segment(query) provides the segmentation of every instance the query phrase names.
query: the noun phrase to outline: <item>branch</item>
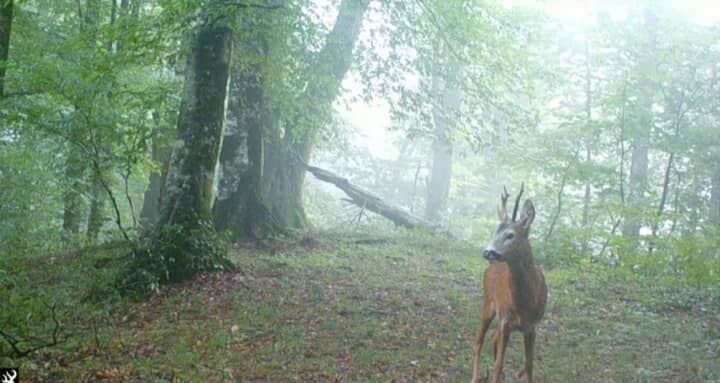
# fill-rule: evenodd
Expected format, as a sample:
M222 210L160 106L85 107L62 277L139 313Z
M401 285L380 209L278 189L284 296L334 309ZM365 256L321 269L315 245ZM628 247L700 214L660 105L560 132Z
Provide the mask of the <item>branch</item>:
M432 233L440 233L439 227L429 222L385 201L379 197L350 183L348 179L327 170L306 164L301 158L297 160L305 166L306 170L313 174L319 180L333 184L344 192L350 198L348 201L360 207L364 210L368 210L376 213L390 220L397 225L412 229L417 228L425 229Z
M603 246L597 256L599 258L602 256L608 246L612 236L614 235L617 229L622 221L622 219L620 216L615 222L611 230L610 234L604 243Z
M1 330L0 331L0 336L9 344L13 351L15 357L24 357L32 353L41 349L57 345L63 341L59 338L60 330L60 323L57 317L56 308L57 304L53 302L53 306L45 305L49 307L51 314L51 319L54 324L51 341L42 343L25 350L23 350L17 345L22 341L9 334Z
M235 6L239 8L252 8L268 10L274 10L283 8L286 6L283 4L270 4L268 5L252 3L243 3L236 1L224 0L220 0L219 3L225 6Z

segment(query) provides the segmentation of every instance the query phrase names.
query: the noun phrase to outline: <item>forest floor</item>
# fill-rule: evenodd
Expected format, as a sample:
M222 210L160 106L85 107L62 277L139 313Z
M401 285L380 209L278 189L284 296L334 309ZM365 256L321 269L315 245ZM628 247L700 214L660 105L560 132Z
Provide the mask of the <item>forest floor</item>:
M479 322L482 272L487 265L477 250L464 244L410 233L378 239L325 234L294 242L272 244L261 250L254 247L234 247L233 258L243 271L206 274L184 284L167 288L145 301L133 303L94 302L95 314L89 315L81 305L64 323L65 342L23 358L2 363L19 363L24 381L115 382L202 382L366 382L469 381L473 339ZM581 267L545 270L550 293L546 315L538 330L535 370L537 382L720 382L720 301L718 290L660 286L649 280L614 274L610 268L588 265ZM31 274L53 291L68 290L82 299L93 269L77 267L65 268L67 275L47 274L56 263L38 263ZM516 333L511 337L506 365L506 382L513 382L522 365L522 337ZM490 351L485 347L481 371L490 370ZM96 307L112 306L99 315Z

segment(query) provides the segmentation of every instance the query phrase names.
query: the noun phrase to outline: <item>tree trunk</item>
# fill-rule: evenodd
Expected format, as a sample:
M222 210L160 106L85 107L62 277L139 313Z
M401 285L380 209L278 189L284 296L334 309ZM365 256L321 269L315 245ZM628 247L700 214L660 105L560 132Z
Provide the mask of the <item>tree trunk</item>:
M151 153L153 162L161 165L160 173L156 172L151 173L148 187L144 193L143 204L141 210L140 219L142 227L147 229L153 227L157 221L159 217L161 203L165 190L165 186L170 158L170 148L162 142L157 136L152 139Z
M585 77L586 105L585 104L587 134L591 137L594 136L592 120L592 90L591 67L590 42L588 38L586 41L585 51L586 57L585 69L586 69ZM586 181L583 199L583 206L582 225L583 229L588 230L589 228L589 215L591 196L591 185L590 180ZM592 139L588 137L585 147L586 151L585 156L586 165L591 165L592 153L591 149ZM581 252L583 256L586 255L588 247L588 239L583 239Z
M265 202L265 195L262 183L264 146L263 131L275 120L275 116L267 110L263 88L263 79L262 68L258 65L253 65L243 73L238 74L233 80L228 113L228 123L231 130L224 141L220 160L222 172L218 198L214 208L215 226L218 231L228 230L235 240L248 237L262 238L274 231L274 222Z
M8 56L9 58L9 50L10 38L13 16L13 0L8 0L0 2L0 99L4 98L5 90L5 78Z
M712 177L711 202L711 215L710 213L711 222L718 228L720 228L720 163L716 162L716 163Z
M178 124L178 137L173 150L167 184L167 195L164 200L158 225L180 225L186 228L195 228L203 221L212 220L213 186L217 161L222 141L227 91L232 48L231 29L217 21L206 21L201 25L193 42L187 64L183 99Z
M99 177L103 176L96 171L93 171L90 207L87 224L86 234L89 242L92 243L96 243L101 229L105 219L105 215L104 211L106 191L105 191L99 178Z
M639 69L641 73L640 90L642 99L641 104L642 109L639 114L636 128L633 133L630 175L628 197L628 204L629 210L623 226L623 236L632 239L638 238L641 222L640 218L647 181L648 165L648 154L650 143L650 138L653 122L653 114L652 110L654 86L653 74L655 70L655 53L657 42L657 17L652 9L646 9L645 14L645 20L644 24L647 40L639 64Z
M452 139L454 128L453 115L457 113L461 102L458 86L453 82L438 77L433 78L433 93L438 99L433 108L434 136L432 147L433 151L433 162L428 187L425 216L428 221L435 223L440 221L448 200L452 171L452 156L453 152Z
M298 157L305 161L310 157L311 144L309 138L304 138L302 143L292 144L287 139L269 138L265 143L264 170L262 184L262 189L265 193L265 199L268 203L269 212L278 226L284 230L301 229L307 226L308 222L303 202L303 187L305 176L305 169L298 161Z
M304 208L302 195L305 172L304 166L298 161L298 156L305 162L309 161L318 128L328 120L330 108L339 91L341 83L352 62L353 48L359 34L363 18L369 4L369 0L342 0L334 28L329 34L323 47L314 58L312 67L315 71L305 93L304 99L312 100L308 107L295 110L286 121L285 132L283 136L275 134L269 135L265 141L264 171L262 184L269 210L275 222L283 229L299 229L307 226L307 219Z
M379 197L351 183L347 179L327 170L308 165L304 165L308 171L312 173L319 180L333 184L344 192L350 197L349 201L359 207L376 213L390 220L397 225L412 229L418 228L427 230L432 233L440 233L438 226L431 223L383 200Z
M82 154L77 146L71 144L65 165L65 178L66 184L63 198L64 202L63 225L64 236L66 240L70 240L72 236L79 233L83 212L83 202L82 195L83 183L82 181L85 168L82 158Z
M273 219L265 199L266 195L263 183L264 171L265 133L275 131L280 114L270 110L265 92L266 73L262 64L268 51L268 19L243 20L243 39L237 42L247 51L252 52L257 62L237 69L233 76L228 104L226 133L220 157L221 177L219 184L218 199L214 207L215 227L217 231L229 231L233 239L237 240L245 238L263 238L281 230Z

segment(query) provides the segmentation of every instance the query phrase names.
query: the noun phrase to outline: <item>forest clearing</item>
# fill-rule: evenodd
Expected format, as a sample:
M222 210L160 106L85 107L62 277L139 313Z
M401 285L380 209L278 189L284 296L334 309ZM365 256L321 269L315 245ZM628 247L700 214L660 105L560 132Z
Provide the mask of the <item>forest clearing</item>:
M162 292L147 301L135 304L79 303L80 298L97 293L89 282L106 277L97 268L98 261L90 253L54 261L68 263L65 274L48 274L57 268L39 267L47 284L35 288L50 301L66 299L62 291L75 291L78 310L64 330L70 334L60 346L42 352L20 365L26 376L45 381L128 382L202 381L297 382L366 381L370 382L469 381L473 339L479 320L481 274L487 263L473 247L414 233L397 233L392 236L325 233L294 243L272 243L265 249L235 247L231 255L244 271L207 274ZM537 382L711 382L720 379L720 338L720 295L717 288L695 288L667 285L650 276L640 276L587 264L545 270L551 291L547 315L538 332L536 375ZM510 340L506 382L519 372L522 360L521 336L515 334ZM482 361L483 373L491 367L489 352ZM55 289L54 281L61 281L62 290Z
M0 0L0 383L49 382L618 382L720 383L720 6L713 0Z

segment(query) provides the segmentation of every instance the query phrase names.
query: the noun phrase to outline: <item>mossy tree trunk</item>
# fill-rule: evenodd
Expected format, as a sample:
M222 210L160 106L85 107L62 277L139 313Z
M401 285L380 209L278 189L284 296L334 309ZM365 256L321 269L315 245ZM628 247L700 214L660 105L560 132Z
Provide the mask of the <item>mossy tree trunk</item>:
M222 176L219 187L218 199L214 208L215 227L219 231L229 230L234 240L250 237L261 238L271 234L276 230L266 204L261 181L263 176L264 146L263 133L275 119L274 114L267 111L263 87L263 75L261 66L256 64L246 68L235 76L232 83L228 115L228 133L225 137L220 157Z
M212 220L213 188L217 160L222 142L226 100L230 69L232 45L230 28L217 21L205 21L200 27L193 42L187 64L182 105L178 123L178 138L174 145L167 182L167 192L162 205L160 218L158 225L179 225L189 228L197 227L200 221L208 221Z
M232 32L223 19L217 20L213 12L207 12L203 21L199 25L191 45L186 68L184 90L177 130L178 135L173 148L166 185L166 193L162 201L159 219L150 235L149 257L141 256L136 259L138 271L149 270L160 283L184 280L201 271L231 267L225 256L224 246L219 242L212 227L212 212L216 166L222 143L232 52Z
M301 142L293 143L288 136L280 137L275 136L266 141L264 160L264 174L262 186L271 216L278 226L286 230L302 229L308 225L308 221L306 215L303 202L303 187L305 175L305 168L298 160L298 156L307 162L312 145L312 137L306 137ZM311 136L312 132L306 133Z

